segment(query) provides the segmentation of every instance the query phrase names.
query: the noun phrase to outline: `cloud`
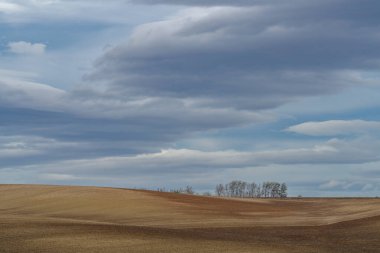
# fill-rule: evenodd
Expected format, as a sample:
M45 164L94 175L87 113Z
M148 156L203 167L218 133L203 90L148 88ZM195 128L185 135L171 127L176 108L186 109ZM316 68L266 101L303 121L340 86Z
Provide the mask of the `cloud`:
M335 188L342 185L343 184L345 183L339 181L333 180L331 180L327 182L322 184L321 186L320 184L320 188L323 189L330 189Z
M363 191L365 192L372 191L374 192L379 190L380 188L380 183L376 182L369 182L368 180L364 181L356 181L348 180L344 181L340 180L329 180L329 181L322 184L318 187L322 190L329 191L356 191L358 192Z
M11 167L21 166L35 163L46 162L51 162L64 159L73 158L77 153L79 157L88 150L92 147L86 143L63 140L59 140L37 136L33 136L33 131L28 135L27 131L23 131L25 135L16 135L20 128L15 127L15 135L10 135L7 129L7 124L2 123L0 126L3 130L2 135L0 138L0 156L1 160L0 165L0 169Z
M380 131L380 122L375 121L353 120L329 120L331 121L315 122L307 122L300 124L292 126L286 129L286 131L301 134L315 136L334 136L338 135L361 134L367 134L374 131Z
M263 4L267 2L275 3L276 1L254 0L234 0L236 1L230 0L132 0L133 3L140 4L150 4L154 5L159 4L178 5L199 6L250 6L254 5Z
M164 8L160 6L147 6L139 4L132 4L127 0L114 0L107 2L95 0L91 1L87 0L48 0L44 1L40 0L2 0L0 3L0 23L9 24L43 24L46 30L46 23L53 25L58 23L65 24L71 24L78 27L78 21L81 21L80 27L84 23L95 25L106 24L110 25L113 24L135 24L140 23L147 19L150 20L155 19L163 14L165 15L178 7L167 6Z
M168 98L191 98L198 106L221 107L229 107L247 110L271 109L301 98L339 92L348 87L366 84L356 77L363 71L377 68L380 59L379 40L377 32L378 17L369 12L371 18L362 16L358 17L339 12L332 16L331 10L340 7L340 1L317 4L268 4L264 6L232 7L189 8L166 20L142 25L135 29L128 41L117 46L105 53L97 62L94 71L87 77L93 87L97 82L105 86L107 90L127 96L158 96ZM358 34L364 39L358 40Z
M70 175L64 174L46 173L39 176L44 180L61 181L66 181L79 180L80 178Z
M139 154L128 156L113 156L91 159L86 159L70 160L43 165L29 166L24 167L26 170L37 169L44 173L60 173L73 175L81 177L90 174L93 176L123 176L175 174L180 175L188 175L218 171L221 173L228 169L235 169L259 167L273 165L293 165L310 164L314 165L321 164L363 164L380 160L380 157L377 151L380 146L380 142L368 146L365 140L344 141L334 139L324 143L310 147L300 148L291 148L275 150L254 151L236 151L232 150L222 151L212 151L208 152L196 150L182 149L169 149L154 153Z
M20 73L20 76L16 77L17 73L6 74L8 73L4 71L0 71L3 75L0 80L0 105L16 107L20 108L37 109L51 111L57 110L62 100L66 93L65 91L52 87L48 85L35 82L23 78L24 73Z
M5 148L0 148L0 158L3 159L15 159L23 157L27 157L39 154L41 153L37 150L30 149L21 147L7 147Z
M2 117L0 124L3 136L14 137L21 136L25 139L37 137L55 141L50 149L43 149L45 156L36 156L35 160L43 161L67 158L75 159L80 157L85 158L91 158L98 156L144 153L149 152L156 152L164 148L171 148L176 141L198 132L234 127L273 120L270 114L247 111L239 111L232 108L220 108L200 107L193 104L191 100L174 98L166 99L159 97L134 97L124 98L117 94L97 92L96 90L87 91L77 89L69 92L28 80L34 77L27 73L3 70L0 82L0 113ZM3 160L3 165L25 163L25 159L13 160ZM56 143L62 143L61 147L55 149Z
M9 42L8 45L9 51L16 54L25 54L36 55L40 55L45 53L46 45L41 43L32 43L23 41L19 41L17 42Z
M6 2L0 2L0 13L16 13L22 11L22 7L20 5L12 3Z

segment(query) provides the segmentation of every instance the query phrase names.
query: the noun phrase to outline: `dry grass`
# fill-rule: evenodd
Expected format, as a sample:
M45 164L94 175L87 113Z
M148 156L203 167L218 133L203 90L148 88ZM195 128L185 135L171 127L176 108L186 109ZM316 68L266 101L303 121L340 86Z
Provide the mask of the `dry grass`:
M235 200L143 191L107 188L16 185L0 185L0 252L171 252L317 252L380 252L380 199L301 199L279 200Z

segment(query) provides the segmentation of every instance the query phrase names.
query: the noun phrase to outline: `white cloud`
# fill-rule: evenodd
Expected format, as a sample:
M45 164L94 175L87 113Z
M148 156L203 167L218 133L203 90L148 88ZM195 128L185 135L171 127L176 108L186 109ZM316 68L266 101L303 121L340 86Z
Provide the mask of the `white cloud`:
M22 141L0 137L0 158L3 159L8 159L25 157L30 156L37 155L43 153L39 149L34 146L29 145L29 144Z
M347 183L347 182L335 180L331 180L329 181L324 183L319 186L320 189L327 190L334 189L336 188L345 186Z
M132 156L112 156L100 158L75 160L70 160L43 165L29 166L26 168L40 170L45 173L56 173L73 174L79 176L90 174L107 176L153 174L169 174L173 173L186 174L190 174L231 169L265 166L276 164L283 165L291 164L295 165L302 164L362 164L380 160L380 156L377 151L380 147L380 143L368 145L366 140L345 141L334 139L324 143L310 147L291 149L270 150L253 152L249 151L244 152L231 150L206 152L197 150L181 149L169 149L156 153L141 154Z
M40 155L46 154L55 150L60 150L68 148L78 148L79 144L71 142L60 142L56 140L35 136L0 136L0 158L4 159L21 158Z
M337 180L333 179L324 183L319 186L319 189L327 191L353 191L364 191L362 192L376 191L380 188L380 184L377 182L368 182L368 180Z
M362 191L367 191L374 190L375 186L372 184L368 183L364 185L362 189Z
M68 22L74 21L97 22L131 24L136 24L145 19L151 20L161 16L162 12L165 15L178 8L178 7L147 6L130 4L127 0L114 0L105 2L100 0L16 0L0 1L0 14L2 11L5 15L1 17L0 22L11 23L54 22L58 21Z
M47 173L40 175L41 179L47 180L60 181L64 181L77 180L81 178L79 178L71 175L63 174L50 173Z
M363 134L368 133L374 131L380 131L380 122L376 121L352 120L329 120L331 121L315 122L307 122L300 124L292 126L286 129L286 131L301 134L315 136L333 136L338 135L359 134Z
M46 45L41 43L34 43L22 41L17 41L19 42L9 42L8 45L9 51L16 54L23 54L40 55L45 53Z
M7 148L1 149L0 147L0 158L4 159L15 158L21 158L28 156L37 155L41 153L40 151L32 149L24 148Z
M22 6L21 6L17 4L8 2L0 1L0 13L4 13L9 14L19 12L23 10Z
M45 110L52 111L60 110L62 106L62 99L66 92L62 90L47 85L25 80L24 80L23 76L19 77L14 76L15 75L6 75L1 77L0 84L0 105L3 105L21 108L37 109L41 109Z

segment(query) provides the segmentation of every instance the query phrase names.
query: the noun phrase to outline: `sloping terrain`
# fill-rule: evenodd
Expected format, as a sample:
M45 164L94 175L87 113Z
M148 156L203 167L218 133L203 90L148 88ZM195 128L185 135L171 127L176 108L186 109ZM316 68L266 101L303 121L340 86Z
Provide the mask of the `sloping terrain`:
M108 188L24 185L0 185L0 252L380 252L380 199L341 199L237 200L145 191Z

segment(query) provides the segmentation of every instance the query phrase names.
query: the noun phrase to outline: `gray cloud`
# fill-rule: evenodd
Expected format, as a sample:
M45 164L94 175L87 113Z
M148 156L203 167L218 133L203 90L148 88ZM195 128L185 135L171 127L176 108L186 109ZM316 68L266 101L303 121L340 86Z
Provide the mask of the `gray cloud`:
M231 108L219 108L199 107L188 100L175 98L167 99L156 97L135 97L123 98L116 94L98 93L94 91L76 90L71 92L67 92L38 83L27 81L28 77L18 79L11 75L6 76L3 70L4 75L0 83L0 113L2 117L0 127L2 136L19 141L9 141L9 143L31 140L27 149L2 149L0 145L3 166L31 163L35 161L48 162L54 160L88 158L111 155L134 154L144 152L156 152L163 148L169 148L179 139L190 136L197 132L238 126L271 120L271 116L249 111L238 111ZM37 146L41 139L47 144ZM31 154L26 158L21 156L26 153ZM21 159L13 159L18 155Z
M173 5L196 6L245 6L261 5L270 4L270 5L277 4L284 4L284 1L278 0L223 0L130 0L130 2L137 4L146 4L155 5L160 4ZM303 0L290 0L285 2L287 3L298 4L302 4Z
M191 8L184 11L169 20L142 25L136 29L127 42L110 50L98 60L94 71L88 80L107 82L109 90L125 95L139 95L168 97L191 98L201 105L253 110L276 107L301 97L337 92L352 85L360 85L361 70L368 71L378 67L380 52L378 45L380 41L376 31L380 20L374 11L369 11L364 15L357 14L351 6L339 11L342 1L323 2L318 4L307 2L299 5L291 4L272 4L242 8L234 7ZM371 9L366 5L364 9Z
M348 6L345 11L336 11L342 2L336 1L313 3L301 1L297 4L293 3L280 4L268 1L265 5L246 7L189 8L164 21L145 24L135 29L128 41L106 52L97 62L94 70L87 78L87 83L68 92L33 82L3 77L0 83L0 102L3 114L2 130L5 134L39 136L61 141L93 142L105 146L94 152L103 156L113 143L126 153L151 152L170 147L176 141L197 132L233 127L271 120L270 115L260 110L274 108L299 98L315 95L336 92L346 87L365 83L365 79L361 77L361 71L375 66L379 56L378 37L375 32L379 18L371 12L361 16ZM364 4L363 9L370 9Z
M48 164L43 166L28 166L23 169L30 170L37 169L43 173L61 173L75 176L82 177L91 173L92 176L108 176L112 177L123 176L174 174L181 175L188 175L218 171L221 173L228 169L236 169L249 167L266 166L275 164L282 165L321 164L363 164L378 161L380 161L380 157L377 151L380 146L379 142L368 144L368 139L359 139L351 141L332 139L333 140L310 147L300 148L291 148L275 150L258 151L254 152L250 151L232 151L234 150L205 152L196 150L182 149L172 149L162 150L161 152L140 154L128 156L109 156L100 158L72 160Z

